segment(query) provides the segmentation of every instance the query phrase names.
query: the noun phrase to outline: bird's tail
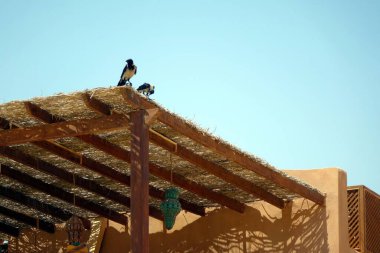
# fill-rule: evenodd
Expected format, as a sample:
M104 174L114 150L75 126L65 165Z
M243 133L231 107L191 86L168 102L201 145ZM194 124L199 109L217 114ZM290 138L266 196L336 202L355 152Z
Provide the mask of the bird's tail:
M120 80L117 85L118 86L122 86L126 84L126 80L120 79Z

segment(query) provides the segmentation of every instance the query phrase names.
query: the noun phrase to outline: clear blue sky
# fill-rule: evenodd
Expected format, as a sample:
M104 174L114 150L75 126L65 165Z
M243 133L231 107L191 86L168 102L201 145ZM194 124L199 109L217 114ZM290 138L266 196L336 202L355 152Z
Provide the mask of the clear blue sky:
M380 193L380 116L380 1L220 1L201 0L191 1L108 1L0 0L0 103L4 102L100 87L115 86L127 58L133 58L138 68L138 74L131 80L135 87L147 81L156 85L155 100L171 110L191 120L244 150L259 156L280 169L301 169L329 167L338 167L347 171L349 184L364 184Z

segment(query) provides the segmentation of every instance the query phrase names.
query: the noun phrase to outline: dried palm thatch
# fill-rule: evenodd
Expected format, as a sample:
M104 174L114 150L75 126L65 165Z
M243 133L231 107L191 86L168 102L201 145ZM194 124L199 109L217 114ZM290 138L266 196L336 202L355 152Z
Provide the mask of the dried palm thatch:
M68 94L58 94L53 96L33 98L29 101L53 115L66 120L75 120L97 118L99 114L87 106L83 98L84 93L92 99L96 99L109 106L113 113L127 114L136 109L125 101L123 94L130 88L120 87L114 88L101 88ZM286 189L229 159L223 155L180 133L171 127L159 121L155 121L150 128L176 143L185 147L192 152L233 174L252 182L259 187L283 200L287 201L300 196L289 189ZM234 185L225 181L223 177L218 177L154 143L150 142L149 153L150 161L168 171L172 171L204 186L211 190L243 203L255 201L259 199ZM99 184L126 196L130 195L129 188L113 180L78 165L30 143L11 146L28 155L44 161L87 179L91 179ZM126 207L109 199L75 186L45 173L0 155L0 163L6 165L49 183L76 195L100 204L118 212L129 212ZM129 164L78 139L69 137L54 140L55 143L110 167L119 172L127 175L131 174ZM148 102L164 112L175 117L197 132L228 147L233 152L238 153L258 165L263 167L270 172L274 172L281 177L288 178L301 186L319 193L316 189L291 177L251 154L246 153L195 125L191 122L172 113L153 101ZM24 101L15 101L0 105L0 117L10 122L10 127L17 127L22 128L40 125L44 123L34 117L26 110ZM95 214L80 209L48 195L35 190L11 179L0 176L0 183L23 192L29 196L84 216L92 216ZM102 138L126 150L130 150L130 130L113 131L98 135ZM204 207L219 206L214 201L197 195L181 188L179 193L183 199ZM171 185L170 181L163 180L151 174L149 184L159 189L165 189ZM54 218L36 211L24 208L30 216L41 217L57 222ZM19 208L18 203L8 200L1 202L1 205L15 209ZM159 200L151 198L150 205L158 207ZM139 99L145 99L136 93Z

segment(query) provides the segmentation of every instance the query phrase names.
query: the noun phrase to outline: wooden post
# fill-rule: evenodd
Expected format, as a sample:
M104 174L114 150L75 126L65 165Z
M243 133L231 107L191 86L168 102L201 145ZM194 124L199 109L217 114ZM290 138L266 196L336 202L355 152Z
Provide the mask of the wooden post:
M148 201L149 191L148 193L149 167L149 143L148 128L145 122L144 115L145 117L145 110L130 112L131 130L131 206L131 245L132 253L149 253L149 222Z

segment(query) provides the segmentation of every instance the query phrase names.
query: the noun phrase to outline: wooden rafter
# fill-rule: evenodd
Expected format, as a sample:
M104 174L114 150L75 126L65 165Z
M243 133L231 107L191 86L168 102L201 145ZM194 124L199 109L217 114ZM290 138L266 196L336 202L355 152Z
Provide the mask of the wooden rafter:
M232 173L223 167L204 158L188 149L184 146L175 142L164 136L160 133L152 129L149 129L149 137L154 143L170 152L174 153L180 157L204 170L241 189L255 196L260 198L269 203L282 209L285 205L284 200L256 185L252 182ZM93 97L86 93L83 93L82 97L88 107L102 115L111 115L113 112L111 107L105 103Z
M91 170L114 180L122 183L129 186L130 184L130 177L108 166L98 162L94 160L83 155L78 154L66 148L51 142L45 141L41 141L39 142L32 142L37 146L57 155L78 165ZM82 186L86 189L94 192L104 197L119 203L129 208L130 208L130 198L119 193L106 187L98 185L93 181L86 179L80 178L79 181L75 181L77 185ZM160 210L154 206L149 206L149 215L159 220L163 220L162 214ZM76 178L79 176L75 176Z
M126 181L129 186L130 179L128 175L119 172L109 167L83 155L79 154L53 142L45 141L31 142L41 148L42 148L76 164L121 182L125 184ZM82 186L86 189L94 192L128 207L130 207L130 198L112 190L102 186L99 186L96 182L81 178L76 175L66 176L63 178L72 179L69 183L75 182L77 185ZM42 169L43 172L48 173L55 173L57 172L62 175L67 174L66 170L53 166L55 165L48 164L41 160L30 156L22 152L12 148L4 148L3 153L4 155L8 154L9 158L37 169ZM149 212L152 217L161 220L163 219L161 211L157 208L153 206L149 206ZM10 123L6 119L0 118L0 127L7 130L10 126ZM13 125L12 128L18 128L18 126ZM42 168L38 166L42 163Z
M64 221L68 220L74 214L69 211L62 209L47 203L42 202L34 198L28 196L23 193L12 188L0 185L0 196L4 197L10 200L29 207L36 210L54 217ZM80 217L82 220L86 229L89 229L91 226L91 221L83 217Z
M32 217L23 213L21 213L5 207L4 206L0 206L0 212L1 214L11 218L18 221L26 224L39 229L46 232L50 233L54 233L55 231L55 224L52 223L44 219L40 219Z
M192 152L188 149L181 145L177 144L177 150L176 154L182 158L194 164L214 175L239 188L246 192L251 194L279 208L284 208L285 204L283 199L277 196L258 186L252 182L237 175L229 171L223 167L203 158L203 157Z
M120 193L108 188L103 186L92 180L81 177L80 176L65 170L47 162L35 157L33 157L15 148L7 147L0 147L0 154L8 158L18 162L35 169L54 176L71 184L82 188L95 193L103 197L114 201L127 207L130 207L130 198ZM157 219L162 220L162 216L160 210L152 206L151 206L149 210L152 217Z
M81 140L93 146L98 149L119 159L124 160L130 161L130 153L125 151L124 149L96 135L85 135L81 136L76 136ZM51 114L47 111L34 104L29 102L25 102L25 106L27 111L33 116L37 119L50 124L58 122L64 122L65 119ZM198 215L203 216L205 215L205 208L181 198L179 200L183 209ZM149 186L149 192L150 196L160 199L164 200L164 193L163 191L152 186ZM129 186L130 186L130 180L128 175L128 178L124 177L119 177L114 180L116 180Z
M1 232L5 234L9 235L13 237L18 237L20 233L20 228L18 228L4 222L0 221L0 232Z
M32 177L27 174L4 165L2 165L1 174L19 182L23 184L34 188L49 195L57 198L73 205L87 210L114 221L123 225L127 225L128 219L126 216L87 199L76 195L70 192L64 190L54 185L46 183L39 179Z
M233 210L242 213L245 211L245 205L239 201L222 194L218 192L213 191L203 185L189 179L179 174L174 175L169 171L158 165L149 162L149 168L150 172L156 176L181 187L191 192L220 204L220 205L228 207Z
M240 165L244 168L252 171L261 176L290 191L298 194L320 205L324 205L325 201L325 196L315 189L310 188L283 174L277 171L267 168L262 164L256 162L240 152L232 149L229 145L214 138L207 134L199 132L195 127L180 119L176 116L167 112L163 109L159 108L161 112L159 113L158 118L159 121L167 125L176 131L189 138L234 162ZM134 92L131 88L127 87L126 89L122 89L121 93L127 103L136 108L148 109L157 108L157 106L151 102L142 98L141 96Z
M129 198L120 193L103 186L92 180L81 177L78 175L56 166L38 158L31 156L15 148L9 147L0 147L0 155L1 155L35 169L54 176L69 183L100 195L101 196L108 198L116 202L129 207L130 202Z
M178 174L172 173L173 183L185 189L203 197L209 199L239 212L244 212L245 205L234 199L217 192L215 192L196 182L190 180ZM130 163L130 152L106 140L95 135L85 135L81 136L78 136L78 138L92 145L98 149L126 162ZM28 111L35 117L47 123L63 122L65 119L53 115L34 104L29 102L25 104ZM163 173L164 169L153 163L149 163L149 166L151 174L162 178L169 181L170 177L168 173ZM188 209L188 203L181 199L180 202L184 209ZM193 211L194 207L192 207Z
M6 146L44 140L53 139L83 135L95 133L99 133L127 128L130 120L125 115L112 115L94 119L84 119L62 122L46 125L42 125L33 127L14 129L3 131L0 132L0 146Z

